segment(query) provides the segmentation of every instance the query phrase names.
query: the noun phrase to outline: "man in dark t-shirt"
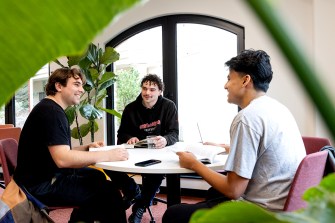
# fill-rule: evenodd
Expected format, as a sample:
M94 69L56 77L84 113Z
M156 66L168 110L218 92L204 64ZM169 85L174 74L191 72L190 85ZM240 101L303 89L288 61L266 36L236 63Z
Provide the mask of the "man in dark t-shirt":
M64 110L68 107L80 103L80 97L84 91L82 85L85 80L83 75L78 69L61 68L54 71L50 77L46 86L46 91L47 97L37 104L29 115L22 129L19 144L17 167L14 174L14 178L19 185L23 186L33 195L48 206L59 206L74 205L80 207L72 212L70 222L91 222L95 221L104 222L126 222L125 212L122 206L122 199L121 194L113 182L107 180L104 174L100 171L86 166L99 162L106 161L119 161L128 159L128 152L123 148L118 148L110 151L88 152L90 147L99 147L104 144L101 142L96 142L86 145L72 148L71 143L70 127Z

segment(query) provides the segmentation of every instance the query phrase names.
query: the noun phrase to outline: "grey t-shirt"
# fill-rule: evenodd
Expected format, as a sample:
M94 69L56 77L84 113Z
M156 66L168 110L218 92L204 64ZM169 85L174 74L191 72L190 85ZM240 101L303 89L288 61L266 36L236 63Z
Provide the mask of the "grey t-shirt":
M232 171L240 176L251 180L250 181L242 198L249 201L271 210L282 210L292 181L298 166L301 161L306 154L302 138L294 118L287 108L275 100L267 96L261 96L253 101L245 108L237 114L232 123L230 130L231 139L230 144L230 152L225 167L226 171Z

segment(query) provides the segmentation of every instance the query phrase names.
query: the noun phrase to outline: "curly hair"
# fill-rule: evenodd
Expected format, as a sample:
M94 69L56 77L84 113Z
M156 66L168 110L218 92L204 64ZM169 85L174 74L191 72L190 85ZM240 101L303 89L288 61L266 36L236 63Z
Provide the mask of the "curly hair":
M247 74L250 75L253 81L255 89L264 91L265 93L269 87L269 83L271 82L273 74L272 68L270 62L270 57L265 51L261 50L257 50L249 49L250 50L245 50L235 57L232 58L224 64L231 69L239 73L243 76Z
M81 79L83 83L84 84L86 80L85 75L83 75L79 69L75 68L60 68L53 71L48 80L48 82L45 87L46 96L47 95L55 95L57 92L55 85L57 82L61 84L62 86L66 86L69 78L73 77L75 79Z
M148 74L145 76L144 77L141 82L141 86L143 86L144 83L148 82L151 84L149 85L156 84L158 86L159 90L164 91L164 84L161 79L160 77L155 74Z

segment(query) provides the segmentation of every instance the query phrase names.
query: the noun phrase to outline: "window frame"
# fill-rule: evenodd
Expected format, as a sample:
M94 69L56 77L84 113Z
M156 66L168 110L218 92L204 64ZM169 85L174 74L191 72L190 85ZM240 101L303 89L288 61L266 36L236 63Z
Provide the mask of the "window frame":
M209 16L192 14L175 14L166 16L159 17L145 21L131 27L110 40L106 43L106 47L116 47L124 41L141 32L160 26L162 27L162 54L163 78L165 86L164 96L175 102L178 109L177 64L177 23L191 23L211 26L225 30L235 34L237 37L237 52L240 52L245 49L245 31L244 27L240 25L227 20L225 20ZM106 114L106 125L107 131L106 140L108 145L112 145L116 140L115 120L113 115ZM114 85L107 90L108 97L106 101L106 107L110 109L114 109ZM113 65L108 69L113 70Z

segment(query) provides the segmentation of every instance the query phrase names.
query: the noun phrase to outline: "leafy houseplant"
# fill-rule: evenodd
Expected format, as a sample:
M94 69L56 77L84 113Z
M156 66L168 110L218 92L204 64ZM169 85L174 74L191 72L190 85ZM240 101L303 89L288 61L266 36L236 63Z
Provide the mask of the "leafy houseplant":
M85 137L89 132L91 136L91 142L94 142L94 133L98 131L99 128L96 119L101 119L104 111L120 118L122 116L115 110L107 109L102 107L103 99L107 97L107 88L113 85L116 79L116 75L112 72L106 70L108 66L119 59L119 54L111 47L106 47L105 51L97 46L91 43L85 53L79 56L68 56L68 67L78 66L86 77L86 82L84 86L85 93L83 94L79 105L68 107L65 111L71 125L76 119L76 126L71 131L71 136L76 139L79 139L80 144L82 144L82 137ZM79 126L77 115L78 111L84 119L89 121ZM61 66L66 67L57 60L55 62Z

